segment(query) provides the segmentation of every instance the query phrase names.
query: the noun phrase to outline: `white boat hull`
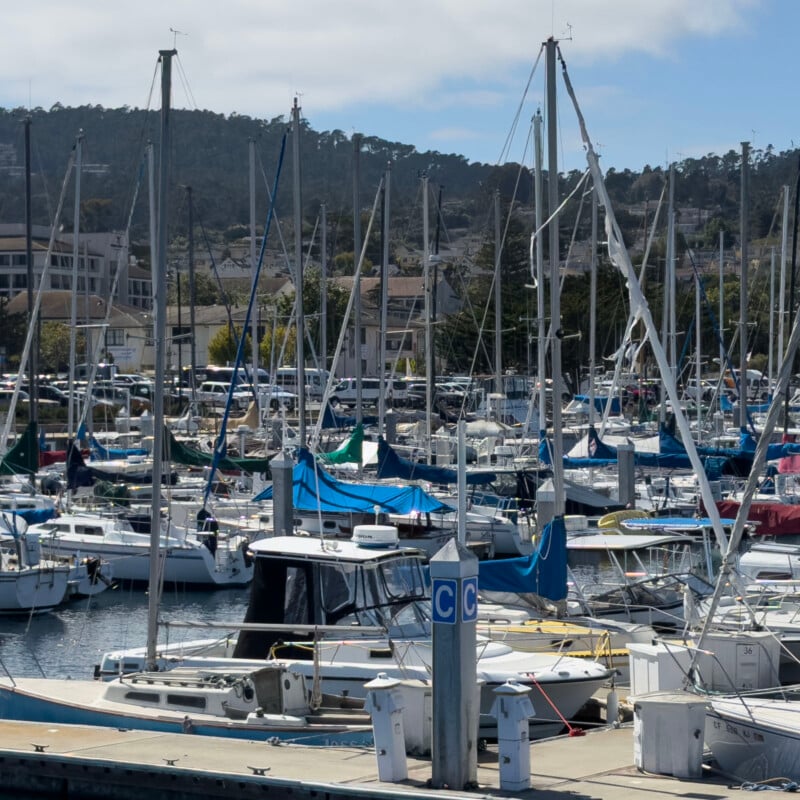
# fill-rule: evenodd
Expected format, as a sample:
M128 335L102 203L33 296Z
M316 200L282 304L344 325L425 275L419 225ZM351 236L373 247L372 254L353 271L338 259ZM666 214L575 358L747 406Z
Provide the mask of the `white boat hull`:
M742 781L764 781L778 777L794 781L800 781L800 704L794 701L765 698L729 697L713 699L707 712L705 732L706 743L722 771Z

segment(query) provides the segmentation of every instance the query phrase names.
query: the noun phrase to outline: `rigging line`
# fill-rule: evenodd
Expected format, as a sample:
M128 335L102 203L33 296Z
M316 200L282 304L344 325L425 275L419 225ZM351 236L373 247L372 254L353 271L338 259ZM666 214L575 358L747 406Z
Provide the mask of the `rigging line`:
M288 266L290 263L286 242L284 238L280 221L276 210L274 216L275 222L281 249L283 254L285 264ZM272 204L273 200L271 191L265 169L259 152L256 149L256 154L261 170L261 175L266 189L268 202Z
M215 443L209 479L206 485L203 500L203 509L207 504L212 488L212 479L226 453L227 446L226 435L228 417L230 412L237 375L239 365L242 361L245 339L244 331L250 329L250 320L256 294L254 290L250 295L248 306L242 329L243 333L238 342L234 373L227 399L218 437ZM270 206L266 221L258 260L253 285L257 286L261 268L263 263L267 240L272 220L275 203L273 201ZM288 135L288 130L283 136L272 196L276 196L283 163Z
M500 155L496 163L500 165L510 152L510 148L525 102L526 98L543 53L545 45L541 45L539 52L530 73L510 129Z
M328 404L335 379L335 374L347 331L350 317L354 303L356 289L360 283L354 279L352 289L348 299L348 303L342 319L339 337L332 360L332 364L320 405L320 412L311 434L311 441L308 448L314 452L318 444L325 410ZM355 265L354 276L361 270L369 242L369 238L384 185L385 176L382 175L376 193L358 261Z
M179 55L176 50L176 59L177 71L182 86L187 95L193 110L197 110L197 106L191 88L189 84L188 77L184 69Z
M519 166L513 192L500 242L496 244L496 254L492 277L489 287L479 330L481 334L478 339L471 366L470 373L474 373L479 349L483 349L488 364L492 363L483 340L483 334L490 309L493 305L493 298L494 288L498 279L498 273L501 267L503 252L511 222L514 205L524 165L524 157L522 162ZM526 152L531 139L529 128L529 134L526 140ZM496 387L496 391L501 392L501 387ZM488 239L488 225L487 227L487 241ZM497 319L496 324L501 323Z
M221 298L228 318L229 329L238 348L238 338L236 335L232 317L231 305L230 300L220 277L213 251L208 235L202 220L199 215L199 211L195 210L196 222L200 227L202 236L212 265L212 270L216 279Z

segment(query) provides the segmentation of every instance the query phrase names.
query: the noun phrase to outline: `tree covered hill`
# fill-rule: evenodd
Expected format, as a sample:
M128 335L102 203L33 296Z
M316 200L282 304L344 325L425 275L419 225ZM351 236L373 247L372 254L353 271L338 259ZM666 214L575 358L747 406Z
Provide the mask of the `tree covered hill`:
M35 224L50 224L55 211L70 153L82 133L81 226L84 230L123 230L138 192L133 217L133 237L147 238L147 177L144 148L152 141L158 159L160 112L127 108L107 109L100 106L64 107L58 104L48 110L0 109L0 222L21 222L24 218L24 118L31 118L33 214ZM199 223L211 230L221 231L249 223L249 141L255 142L259 221L267 217L267 189L273 185L283 138L289 128L288 117L261 120L235 114L226 116L208 111L172 110L172 124L170 220L177 231L185 222L185 187L191 185ZM532 203L532 177L529 170L510 163L501 167L472 163L461 155L417 151L413 146L362 135L359 161L362 208L370 208L382 174L390 163L393 227L402 230L420 210L420 174L427 173L433 187L443 187L443 222L455 228L485 228L491 218L491 197L497 188L506 202L516 192L516 205L523 209ZM315 219L324 201L330 219L352 216L354 141L340 130L315 132L304 121L301 139L303 208L306 221ZM677 165L676 202L679 207L706 209L717 230L738 231L741 153L734 152L684 160ZM753 238L764 237L773 223L777 199L784 184L794 185L798 152L776 153L770 147L752 152L750 191L750 230ZM644 165L641 172L608 170L607 183L623 231L631 242L640 227L643 203L655 206L665 180L665 169ZM292 141L289 135L278 193L277 214L286 220L292 216L291 171ZM579 172L560 176L566 190L579 178ZM61 217L66 230L71 227L72 212L66 210ZM574 223L575 211L565 211L564 228ZM71 210L71 187L64 207Z

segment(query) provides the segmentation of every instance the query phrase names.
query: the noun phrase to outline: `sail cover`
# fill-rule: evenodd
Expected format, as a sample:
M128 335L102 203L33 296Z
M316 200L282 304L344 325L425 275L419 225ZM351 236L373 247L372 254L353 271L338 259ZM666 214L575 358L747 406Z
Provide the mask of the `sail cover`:
M538 547L530 556L480 561L478 565L478 582L480 592L496 592L524 594L535 594L553 601L563 600L567 595L567 564L566 531L563 517L557 517L545 526Z
M339 481L317 464L308 449L303 448L298 451L298 462L293 469L293 508L303 511L353 512L374 513L377 507L382 513L407 514L415 512L424 513L444 513L455 511L452 507L440 501L416 486L392 486ZM256 502L272 498L272 485L253 498Z

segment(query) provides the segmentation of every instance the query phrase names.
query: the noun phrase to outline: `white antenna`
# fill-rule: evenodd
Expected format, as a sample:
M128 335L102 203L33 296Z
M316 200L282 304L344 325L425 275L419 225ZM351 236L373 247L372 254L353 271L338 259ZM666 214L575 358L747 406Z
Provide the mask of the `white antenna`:
M177 49L176 44L177 35L188 36L189 34L180 31L171 27L169 29L172 34L173 32L173 49Z

